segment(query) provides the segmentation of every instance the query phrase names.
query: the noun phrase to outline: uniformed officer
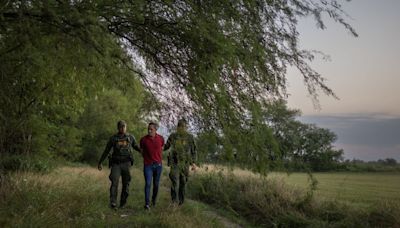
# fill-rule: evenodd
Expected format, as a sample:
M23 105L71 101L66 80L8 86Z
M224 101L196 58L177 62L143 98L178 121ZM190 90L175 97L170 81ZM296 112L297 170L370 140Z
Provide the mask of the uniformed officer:
M137 144L134 136L127 133L127 126L126 122L121 120L117 123L118 133L114 135L110 138L102 155L98 163L98 168L101 172L102 168L102 163L107 156L109 159L109 164L111 171L109 178L111 182L110 193L110 208L116 208L117 204L118 185L120 176L122 177L122 188L120 200L120 207L122 207L126 204L127 198L129 194L129 185L131 178L130 172L130 168L133 164L133 149L140 151L140 149ZM111 147L113 149L111 156L110 153Z
M171 167L169 175L171 182L171 194L172 202L176 203L178 201L179 205L183 204L185 197L185 189L188 178L190 165L194 170L196 167L195 163L197 157L195 141L193 135L187 131L187 123L185 119L180 119L178 123L176 132L172 133L169 137L164 147L164 150L168 150L171 146L171 151L169 152L168 159ZM177 191L178 192L178 200L177 198ZM178 180L179 182L179 189L178 186Z

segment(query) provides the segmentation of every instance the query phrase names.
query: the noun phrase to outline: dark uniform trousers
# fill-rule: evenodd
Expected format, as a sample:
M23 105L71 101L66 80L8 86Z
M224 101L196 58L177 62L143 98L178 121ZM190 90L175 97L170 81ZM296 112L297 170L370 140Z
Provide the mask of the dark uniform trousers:
M178 192L179 204L181 204L184 202L185 196L185 192L186 184L188 180L189 172L189 166L187 165L180 166L176 164L173 164L170 170L169 177L172 183L171 188L171 197L173 202L177 202L177 194ZM178 186L178 182L179 180L179 184Z
M126 202L127 198L129 194L129 185L131 180L131 176L130 171L131 163L132 162L128 161L127 162L117 163L114 162L111 167L111 172L109 176L110 182L111 180L110 195L110 201L112 204L116 204L118 192L118 187L120 176L122 177L122 188L120 200L120 205L124 205Z

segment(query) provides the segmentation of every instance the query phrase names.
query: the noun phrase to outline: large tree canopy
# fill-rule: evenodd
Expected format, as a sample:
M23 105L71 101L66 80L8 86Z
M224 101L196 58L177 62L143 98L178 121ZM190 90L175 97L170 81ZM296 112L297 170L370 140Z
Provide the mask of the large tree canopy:
M262 113L273 99L286 97L286 71L289 66L294 66L300 71L310 94L316 98L319 89L330 96L335 94L325 83L323 78L307 64L314 58L314 52L300 49L298 41L297 21L303 17L314 17L318 28L325 28L322 18L326 16L343 25L353 35L357 35L353 29L345 20L346 15L338 0L263 0L175 1L112 1L108 0L86 1L54 1L32 0L30 1L3 1L0 6L0 54L3 86L9 89L2 92L2 103L13 103L11 97L18 97L17 91L10 86L20 82L18 77L29 78L23 83L35 85L35 97L25 100L17 114L22 115L23 108L33 106L40 95L57 87L63 80L81 85L77 91L85 91L100 81L99 86L107 84L107 80L117 80L124 81L124 75L113 77L109 75L125 73L127 69L136 73L147 90L152 93L157 104L159 116L168 124L174 123L177 118L184 116L191 119L196 127L223 135L237 146L240 139L240 133L248 132L249 128L263 122ZM48 64L55 64L52 72L40 72L33 69L48 59L52 60ZM32 71L49 81L32 82ZM16 78L7 79L7 74L15 74L14 69L21 71ZM66 69L57 66L66 62L73 68ZM91 75L91 80L86 80L85 75ZM38 55L33 56L29 53L33 50ZM57 59L59 52L64 53ZM2 109L1 116L6 113Z

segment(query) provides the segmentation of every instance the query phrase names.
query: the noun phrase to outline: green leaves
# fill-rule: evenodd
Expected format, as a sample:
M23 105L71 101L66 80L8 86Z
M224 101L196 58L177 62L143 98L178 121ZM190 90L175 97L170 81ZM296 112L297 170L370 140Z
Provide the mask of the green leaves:
M286 96L286 71L288 66L297 67L302 74L310 94L316 99L318 88L329 95L335 95L325 83L323 78L307 64L314 57L312 52L300 49L298 42L297 21L299 17L314 16L320 28L324 28L322 17L325 13L356 35L352 27L345 22L341 6L335 0L305 1L292 0L286 1L248 1L226 0L205 2L201 1L50 1L33 0L4 3L0 9L0 31L1 93L0 104L3 109L0 116L5 123L1 128L2 147L9 149L6 141L14 134L21 135L29 128L27 121L31 115L38 115L56 125L75 120L81 115L91 97L104 90L117 89L126 94L132 89L141 88L134 83L137 78L151 95L137 98L149 101L166 124L171 126L181 116L187 116L199 130L209 130L235 141L232 148L239 151L240 145L250 144L250 137L244 141L238 135L245 133L257 138L262 136L249 129L264 124L260 114L268 109L268 104L272 101ZM263 140L254 140L255 147L263 148ZM6 129L16 129L16 133L10 133ZM263 152L255 152L259 160Z
M114 89L112 90L107 90L99 94L98 99L91 99L86 107L84 112L80 117L78 127L83 133L82 138L82 144L83 154L81 158L84 161L96 164L102 153L109 138L117 132L116 124L120 120L125 120L128 124L127 129L129 133L133 134L138 142L139 142L141 136L145 135L147 125L142 119L143 110L141 108L146 105L141 97L140 91L134 91L128 94L124 94L119 90Z
M75 5L64 2L54 2L32 1L30 2L16 2L2 7L0 22L2 29L0 33L0 79L1 91L0 104L1 108L0 145L1 153L26 156L35 154L47 157L60 157L74 161L80 160L83 152L82 145L82 138L85 132L78 123L91 100L104 90L115 89L126 102L128 94L134 94L135 98L129 103L117 103L116 109L120 109L120 104L132 109L132 120L139 122L138 118L146 109L142 108L145 93L136 76L129 68L130 64L126 63L127 55L116 38L105 32L97 14L90 10L91 5Z

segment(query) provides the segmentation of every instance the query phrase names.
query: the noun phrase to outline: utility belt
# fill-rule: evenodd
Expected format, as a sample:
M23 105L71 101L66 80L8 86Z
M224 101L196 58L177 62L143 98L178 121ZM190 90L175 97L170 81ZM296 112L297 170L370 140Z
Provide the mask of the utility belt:
M119 164L127 162L131 162L131 165L133 165L133 159L129 156L113 156L109 158L109 167L110 167L114 164Z

